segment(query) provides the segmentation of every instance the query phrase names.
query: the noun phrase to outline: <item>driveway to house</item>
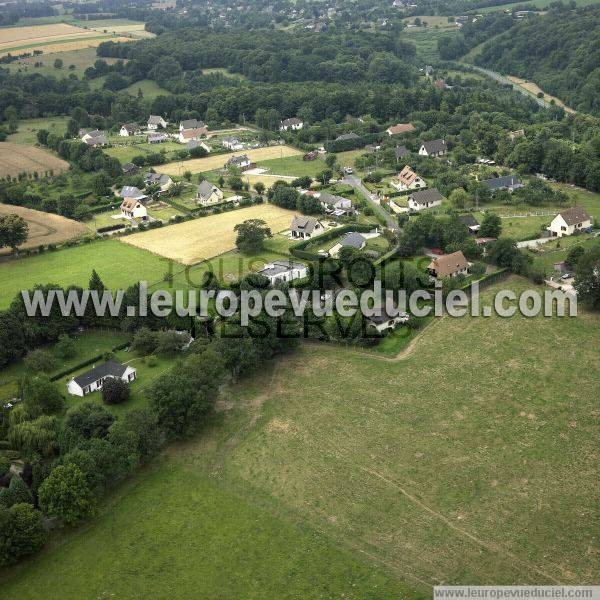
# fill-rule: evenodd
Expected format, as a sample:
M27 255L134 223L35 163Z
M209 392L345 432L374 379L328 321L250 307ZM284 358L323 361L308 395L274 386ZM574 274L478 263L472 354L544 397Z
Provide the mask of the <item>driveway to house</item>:
M544 244L552 240L556 240L558 238L549 237L540 238L536 239L517 242L517 248L535 248L539 245Z
M376 196L368 190L360 178L352 175L347 175L342 178L342 182L353 187L363 195L372 206L375 211L385 219L387 227L394 230L398 230L399 228L395 218L382 208Z

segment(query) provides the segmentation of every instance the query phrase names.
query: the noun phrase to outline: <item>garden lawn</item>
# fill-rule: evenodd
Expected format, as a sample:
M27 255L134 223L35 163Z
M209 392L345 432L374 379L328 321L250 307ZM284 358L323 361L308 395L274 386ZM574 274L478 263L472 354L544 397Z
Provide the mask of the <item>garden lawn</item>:
M303 156L300 155L271 160L261 161L256 165L261 168L269 169L269 175L278 175L299 177L304 176L309 176L315 178L318 173L326 169L327 167L323 159L319 158L311 161L307 161L303 160Z
M17 132L8 136L6 141L14 143L29 145L33 145L37 143L37 132L41 129L45 129L52 133L62 136L65 134L69 117L47 117L49 118L30 119L18 121L18 128Z
M67 359L60 358L53 347L49 348L50 353L56 358L57 364L56 368L47 375L51 376L61 372L97 355L110 351L115 347L127 341L129 336L119 331L95 330L89 330L74 336L74 340L76 353L74 357ZM23 361L19 360L0 371L0 400L5 400L14 396L18 390L18 381L22 376L27 374L28 369ZM60 389L63 394L65 389Z
M168 268L168 261L150 253L115 240L110 239L102 241L19 259L0 262L0 309L6 308L18 292L24 289L30 289L36 284L54 283L63 286L73 285L87 286L91 272L95 268L107 287L114 290L128 287L143 278L151 284L161 281ZM184 269L182 265L175 265L174 270Z
M121 90L137 97L140 89L144 99L147 100L153 100L160 96L168 96L172 93L160 87L155 81L146 79L138 81Z

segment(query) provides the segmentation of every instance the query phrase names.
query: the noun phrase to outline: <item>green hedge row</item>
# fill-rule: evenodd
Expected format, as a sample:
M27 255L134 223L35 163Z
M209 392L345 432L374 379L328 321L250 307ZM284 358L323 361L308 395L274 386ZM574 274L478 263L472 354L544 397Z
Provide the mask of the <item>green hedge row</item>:
M62 371L55 375L50 378L50 381L54 382L60 379L65 376L70 374L84 367L96 362L103 360L105 354L101 354L81 362L69 368ZM127 341L126 343L120 344L112 348L112 353L123 349L131 344Z

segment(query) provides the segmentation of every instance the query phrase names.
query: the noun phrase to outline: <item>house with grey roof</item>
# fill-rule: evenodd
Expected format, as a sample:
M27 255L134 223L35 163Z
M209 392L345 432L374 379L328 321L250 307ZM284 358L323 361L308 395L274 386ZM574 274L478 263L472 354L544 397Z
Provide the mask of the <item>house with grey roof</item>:
M245 155L234 156L230 157L225 164L225 169L230 167L234 167L243 170L249 168L252 164L252 163L248 156L244 154Z
M243 149L243 145L238 138L232 137L226 137L221 141L222 146L232 151L235 151Z
M295 117L289 118L280 122L280 131L294 130L298 130L303 128L303 121Z
M396 146L395 151L395 155L396 161L398 161L411 153L410 152L405 146Z
M83 142L87 145L93 147L100 147L104 146L108 144L108 140L105 133L101 131L97 130L93 130L85 133L82 135L81 140Z
M195 129L204 128L205 126L204 122L200 120L196 119L188 119L180 122L179 128L179 132L190 129Z
M170 188L173 183L172 179L168 175L159 173L147 172L144 175L144 181L145 185L158 185L160 188L160 192L166 191Z
M334 140L335 142L349 140L353 140L358 139L361 137L354 132L350 132L350 133L340 135Z
M296 279L301 279L307 277L309 273L309 269L305 264L297 262L285 260L276 260L267 264L258 273L267 278L272 286L280 283L292 281Z
M381 333L387 330L395 329L396 325L404 323L409 320L409 316L407 313L394 309L389 310L385 305L379 309L378 314L374 314L368 317L367 318L367 323Z
M120 195L122 198L126 198L141 201L145 200L147 197L138 187L134 186L124 186L121 190Z
M443 197L435 187L430 189L421 190L411 193L408 197L408 208L413 211L417 211L441 205Z
M511 192L517 189L524 187L520 180L514 175L508 175L489 179L480 182L484 185L492 192L500 190L507 190Z
M362 250L366 245L366 238L359 233L353 231L345 234L340 240L340 241L330 248L329 255L333 257L337 257L342 248L352 248L356 250Z
M445 140L441 139L436 140L428 141L422 143L419 151L419 155L426 156L430 156L437 157L445 155L447 152L447 144Z
M82 397L94 391L101 390L104 382L108 378L120 379L128 383L132 382L136 379L137 373L136 368L122 364L112 359L98 366L71 379L67 384L67 390L69 394Z
M464 225L468 228L470 233L474 234L480 229L480 225L474 215L470 213L462 214L458 216L459 220L464 223Z
M152 130L153 131L157 130L161 128L165 129L167 127L168 123L164 120L162 116L150 115L147 122L147 126L148 130Z
M552 237L561 237L570 235L591 229L592 225L591 217L585 208L581 206L575 206L564 210L556 215L547 229Z
M324 226L319 220L314 217L302 215L298 215L293 218L291 225L291 232L292 238L301 239L308 239L317 235L318 235L324 231Z
M119 136L124 137L134 136L137 135L141 135L142 133L141 127L135 123L127 123L123 124L119 132Z
M318 197L318 199L326 213L335 216L341 216L355 213L351 200L346 198L325 192L321 192Z
M224 196L223 191L221 190L215 185L204 179L198 186L196 198L197 203L203 206L211 206L223 202Z

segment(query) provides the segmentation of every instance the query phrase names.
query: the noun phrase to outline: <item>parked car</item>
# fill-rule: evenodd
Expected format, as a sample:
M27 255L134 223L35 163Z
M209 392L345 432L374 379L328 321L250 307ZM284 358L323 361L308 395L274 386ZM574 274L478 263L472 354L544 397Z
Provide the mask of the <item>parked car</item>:
M561 276L561 280L567 280L572 278L573 276L574 275L570 273L566 273Z

